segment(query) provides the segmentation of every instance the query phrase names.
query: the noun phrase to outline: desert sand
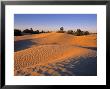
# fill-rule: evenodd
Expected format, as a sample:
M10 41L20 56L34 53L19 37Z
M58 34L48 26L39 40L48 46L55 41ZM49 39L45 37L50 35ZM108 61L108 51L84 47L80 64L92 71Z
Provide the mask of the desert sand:
M14 51L14 75L17 76L86 76L97 75L97 36L98 35L94 34L83 36L75 36L70 34L64 33L57 33L54 32L50 33L46 33L30 35L19 36L15 36L14 45L15 46Z

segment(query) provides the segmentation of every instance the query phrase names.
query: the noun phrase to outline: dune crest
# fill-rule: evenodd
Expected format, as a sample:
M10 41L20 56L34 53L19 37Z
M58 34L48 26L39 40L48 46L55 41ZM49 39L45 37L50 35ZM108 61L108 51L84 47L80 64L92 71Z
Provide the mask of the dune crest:
M96 58L96 51L97 45L96 43L97 39L96 35L78 36L76 36L64 33L57 33L53 32L51 33L46 33L42 34L30 35L19 36L15 37L15 43L16 47L20 48L21 49L17 49L14 53L14 69L15 75L25 75L30 76L30 75L34 76L51 75L58 75L56 76L65 75L75 75L74 73L70 73L65 66L66 64L64 63L73 63L73 61L76 60L92 58L94 59L91 61L95 60L94 58ZM28 44L28 42L27 41L33 42L31 43L33 44ZM23 47L22 45L28 45L27 47ZM62 71L66 72L65 74L63 73L59 73ZM77 65L77 61L74 61L76 62ZM27 42L27 44L24 43ZM72 65L74 66L76 64ZM70 64L69 67L70 69ZM58 71L61 70L60 72ZM55 69L56 67L56 71Z

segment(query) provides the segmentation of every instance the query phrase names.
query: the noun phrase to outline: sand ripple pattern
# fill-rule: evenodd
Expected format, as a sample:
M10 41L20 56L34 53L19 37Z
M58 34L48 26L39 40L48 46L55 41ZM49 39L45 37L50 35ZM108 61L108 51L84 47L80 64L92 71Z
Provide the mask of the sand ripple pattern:
M17 76L72 76L77 75L81 76L86 75L96 75L97 73L97 54L96 50L97 49L93 50L93 47L96 47L96 36L87 36L78 37L71 35L63 33L46 33L44 34L34 35L30 36L18 37L15 38L15 41L28 40L28 39L33 42L35 43L27 48L14 52L14 74ZM19 47L19 46L20 45L16 46Z

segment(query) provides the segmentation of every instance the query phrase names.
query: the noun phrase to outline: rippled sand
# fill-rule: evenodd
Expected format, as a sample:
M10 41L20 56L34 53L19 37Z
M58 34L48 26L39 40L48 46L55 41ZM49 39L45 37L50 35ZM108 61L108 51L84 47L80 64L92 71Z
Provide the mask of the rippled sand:
M92 75L97 75L97 46L96 41L97 43L97 38L95 34L94 35L80 36L74 36L69 34L63 33L57 33L53 32L51 33L37 34L33 35L29 35L19 36L15 37L15 42L14 63L14 73L17 77L17 75L22 76L62 76L69 76L77 75L81 76Z

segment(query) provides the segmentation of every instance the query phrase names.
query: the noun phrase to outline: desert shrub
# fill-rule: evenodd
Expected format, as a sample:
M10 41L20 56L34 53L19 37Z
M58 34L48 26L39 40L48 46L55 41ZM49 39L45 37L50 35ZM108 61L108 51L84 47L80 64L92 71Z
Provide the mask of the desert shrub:
M41 33L45 33L46 32L42 30Z
M30 28L30 33L33 33L34 32L32 28Z
M22 32L25 33L32 33L32 31L28 29L26 29Z
M40 33L46 33L43 29Z
M90 33L88 31L84 31L83 34L84 35L89 35Z
M60 31L64 31L64 28L62 27L61 26Z
M83 35L83 31L82 31L79 29L78 28L74 35L78 36L82 36Z
M17 29L14 29L14 36L21 36L22 34L21 30Z
M33 31L32 34L39 34L40 33L39 30L35 30L37 31Z
M50 33L52 31L47 31L41 30L43 31L35 30L37 31L33 31L32 34L36 34L45 33Z
M67 33L70 34L74 34L73 30L68 30Z
M31 33L32 34L34 32L32 28L31 27L29 31L29 29L26 29L22 32L25 33Z
M76 32L73 32L73 34L77 36L88 35L90 34L89 31L82 31L79 29L78 28Z
M59 31L61 30L57 31L57 33L65 33L65 31Z
M51 33L53 31L46 31L46 33Z
M56 32L60 33L64 33L65 32L63 27L61 27L59 31Z
M60 33L65 33L59 30L55 32Z
M39 34L39 30L36 30L36 33Z

